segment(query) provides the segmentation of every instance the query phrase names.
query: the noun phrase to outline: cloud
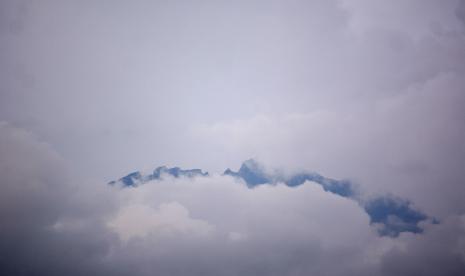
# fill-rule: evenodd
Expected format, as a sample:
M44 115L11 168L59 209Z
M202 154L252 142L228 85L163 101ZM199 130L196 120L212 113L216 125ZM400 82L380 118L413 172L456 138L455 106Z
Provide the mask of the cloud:
M199 141L222 149L227 155L246 160L252 152L261 161L270 167L279 167L291 172L310 170L338 179L350 179L360 185L363 191L369 194L392 194L411 199L419 207L434 216L439 217L455 212L461 213L465 210L463 189L465 154L465 131L463 123L465 100L463 74L448 73L439 75L423 83L410 86L404 92L392 97L380 99L365 107L351 106L331 111L323 110L306 113L296 113L283 115L273 114L265 114L247 119L228 121L212 124L199 124L191 127L191 134Z
M157 210L151 208L141 204L125 206L113 220L109 221L109 226L115 230L123 240L127 241L132 238L137 237L146 237L149 233L157 232L156 235L177 235L185 233L192 233L200 235L206 235L215 228L202 220L196 220L189 218L189 211L183 206L175 201L169 203L162 203Z
M422 221L428 219L428 216L412 207L413 204L407 200L390 196L383 195L371 198L366 198L363 191L360 190L356 184L348 180L337 180L325 177L315 172L304 171L289 175L287 175L278 169L267 168L253 159L249 159L243 162L237 173L228 168L224 171L223 176L230 176L241 182L251 189L261 185L270 185L283 184L289 187L296 187L307 183L316 184L321 186L325 192L329 192L356 201L366 212L370 217L370 224L378 223L380 227L378 231L380 235L387 235L395 237L400 233L405 231L417 233L422 232L422 228L418 224ZM163 167L158 167L152 172L140 173L140 171L132 172L116 181L111 181L107 184L117 187L126 188L135 188L152 181L163 180L167 177L170 178L192 178L209 176L208 172L203 172L199 169L184 170L178 167L172 168ZM437 220L429 218L432 222Z
M68 178L64 161L46 144L38 141L32 134L3 123L0 129L1 172L1 195L0 262L3 273L14 275L84 275L95 274L132 275L285 275L329 274L334 275L408 275L412 272L423 271L433 264L437 267L444 267L452 275L464 266L463 249L464 231L463 216L450 216L442 224L425 224L424 234L402 234L396 239L378 236L374 227L370 226L367 214L354 201L326 192L318 185L308 183L292 188L282 185L261 185L252 189L228 176L215 175L191 178L166 178L148 182L135 188L122 189L103 183L91 183ZM334 259L340 260L335 267Z
M29 1L2 1L0 5L0 120L11 122L0 126L0 275L154 275L352 275L462 274L463 268L463 234L465 162L465 85L464 0L409 0L392 2L358 0L328 1L169 1L113 2L110 8L97 2ZM374 220L355 201L332 194L309 182L292 189L281 184L251 189L229 177L215 175L191 179L166 179L150 182L135 189L119 189L105 182L132 170L161 164L202 168L216 173L255 156L269 168L277 167L290 174L306 169L361 185L363 199L392 194L408 201L390 197L381 203L391 207L396 216L373 212ZM401 234L396 238L378 236L378 221L399 228L411 227L411 221L424 232ZM410 214L410 208L439 219L439 225ZM139 216L139 225L131 220Z
M77 275L104 273L105 269L95 262L105 254L117 237L102 226L101 219L109 209L114 207L108 197L101 193L106 188L95 186L90 190L91 185L81 186L68 177L66 162L47 144L41 142L31 133L11 126L5 123L0 124L0 221L0 265L3 275L54 275L71 273ZM106 201L104 205L100 200Z
M5 0L1 10L8 14L2 17L0 30L3 44L1 72L0 117L31 130L48 140L73 165L92 177L110 179L132 169L166 163L186 167L199 166L205 169L216 170L259 154L249 145L251 137L239 137L240 132L231 135L233 145L247 153L224 152L223 148L206 139L195 139L186 131L194 125L218 125L225 122L244 121L260 117L264 127L293 114L337 114L335 121L341 123L354 117L377 118L379 101L402 98L396 96L409 94L409 89L448 74L463 80L464 62L463 24L457 17L464 6L455 0L431 1L408 0L393 4L380 1L297 1L293 2L253 0L247 3L207 1L202 5L184 2L167 3L162 1L133 3L121 2L113 4L111 9L91 2L68 4L56 1L38 4L34 2L23 4ZM264 145L269 139L277 152L286 138L286 128L257 132ZM344 137L371 133L358 127L342 128L337 125L323 131ZM295 140L295 151L306 146L304 137L298 144ZM11 24L21 26L13 36L8 29ZM380 124L374 119L362 125ZM312 133L313 124L309 124L306 133ZM332 150L344 150L332 144ZM436 116L437 110L424 118ZM421 93L414 98L422 101ZM413 128L419 123L412 119Z
M414 38L430 35L439 28L444 28L444 31L463 31L464 27L460 23L459 11L455 17L454 12L460 9L461 1L439 1L429 0L425 1L411 0L404 1L391 5L382 1L368 1L364 0L348 1L341 1L343 6L350 11L350 15L349 25L354 31L362 33L375 29L393 30L405 33ZM415 12L418 7L422 7L422 13Z
M428 225L424 234L420 235L416 235L406 234L401 236L399 246L393 248L386 253L381 264L383 275L414 275L418 274L425 275L462 275L465 270L465 238L465 215L457 216L454 215L449 217L439 225ZM423 265L416 265L421 263Z

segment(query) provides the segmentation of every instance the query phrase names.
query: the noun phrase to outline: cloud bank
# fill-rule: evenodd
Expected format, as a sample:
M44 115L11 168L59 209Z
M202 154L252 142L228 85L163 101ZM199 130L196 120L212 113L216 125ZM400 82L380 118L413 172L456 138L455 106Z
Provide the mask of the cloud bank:
M67 178L65 163L51 148L26 131L2 123L0 134L0 163L2 191L1 195L0 262L5 275L75 275L98 274L131 275L291 275L409 275L413 274L434 275L460 275L465 267L465 216L450 215L440 224L427 223L423 234L401 233L398 238L379 237L374 226L370 226L368 216L354 201L325 191L318 185L302 185L293 188L283 185L261 185L251 190L243 182L228 176L217 175L196 177L165 178L151 181L132 189L122 189L103 183L86 183Z

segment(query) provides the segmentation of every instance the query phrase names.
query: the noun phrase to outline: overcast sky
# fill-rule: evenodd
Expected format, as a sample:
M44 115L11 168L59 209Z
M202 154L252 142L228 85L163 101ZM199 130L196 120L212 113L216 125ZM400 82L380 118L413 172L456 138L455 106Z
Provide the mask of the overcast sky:
M11 275L29 275L33 270L39 275L69 274L72 266L78 275L106 273L161 275L345 275L429 275L465 274L465 186L465 0L417 0L391 1L355 0L275 1L0 1L0 226L0 262ZM379 237L360 208L355 203L306 184L294 190L279 186L251 190L221 174L227 167L237 169L242 161L252 157L270 167L288 171L311 170L336 179L351 179L367 195L391 194L410 200L415 207L442 222L424 226L425 234L406 233L397 238ZM201 168L214 176L190 181L173 179L127 191L116 191L105 184L136 170L149 170L161 165ZM36 260L36 252L48 252ZM249 222L262 221L259 226Z

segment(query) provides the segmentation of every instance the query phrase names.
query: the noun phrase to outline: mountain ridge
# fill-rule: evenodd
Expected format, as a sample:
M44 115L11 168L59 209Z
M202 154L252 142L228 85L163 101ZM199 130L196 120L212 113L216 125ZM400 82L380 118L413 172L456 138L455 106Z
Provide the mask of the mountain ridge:
M418 223L429 219L434 223L440 223L435 219L429 217L422 212L413 208L412 203L408 200L393 196L380 196L369 199L363 199L355 185L349 180L344 179L338 180L326 177L314 172L302 172L286 176L277 172L270 173L265 171L263 166L254 159L248 159L242 163L237 172L227 168L222 175L236 178L245 183L250 190L260 185L274 185L282 183L291 188L299 186L308 181L315 183L321 186L323 190L357 202L362 209L367 213L370 219L370 224L375 224L379 225L378 231L379 235L384 236L396 237L403 232L422 233L423 230ZM154 180L159 180L163 179L165 175L176 178L185 177L189 178L210 176L209 172L204 172L200 169L182 169L178 167L159 166L153 172L147 175L143 175L140 171L133 172L117 180L107 183L113 185L120 183L125 187L135 187Z

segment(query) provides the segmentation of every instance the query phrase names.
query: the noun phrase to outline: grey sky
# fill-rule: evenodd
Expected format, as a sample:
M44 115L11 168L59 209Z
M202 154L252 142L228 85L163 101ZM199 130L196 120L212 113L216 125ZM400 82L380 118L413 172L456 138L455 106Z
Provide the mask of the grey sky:
M376 264L352 267L354 273L372 275L373 270L388 274L415 272L407 265L400 271L390 270L403 254L412 254L420 263L431 256L418 254L430 240L442 241L447 232L452 238L443 243L449 245L462 237L465 206L465 2L458 0L371 1L367 0L311 1L19 1L0 0L0 99L2 186L13 197L26 193L44 209L31 228L75 216L85 221L83 230L104 245L91 248L99 253L115 246L118 235L105 227L107 218L124 212L127 201L103 191L98 191L112 207L101 206L98 199L79 199L61 215L50 211L67 203L35 196L49 185L57 187L57 193L66 197L82 182L99 185L138 169L152 169L163 164L220 173L227 167L237 168L243 160L253 157L267 165L289 171L304 169L313 170L330 177L352 179L369 195L393 194L412 200L416 207L445 222L422 237L402 237L394 243L403 243L411 251L379 257ZM243 226L242 222L226 222L203 210L198 210L181 196L171 197L168 191L152 209L159 213L161 203L178 202L198 219L219 225ZM14 229L30 222L4 210L23 210L29 207L9 201L2 209L2 221L9 221ZM40 178L37 188L16 189L14 183L26 183L29 175ZM81 274L102 266L85 261ZM305 252L322 257L322 266L337 254L330 250L326 258L314 252ZM185 247L181 246L165 257L168 264ZM265 217L267 213L258 208L250 218ZM374 237L373 248L386 248ZM450 247L433 249L451 255ZM126 249L136 252L145 250L137 245ZM137 195L133 202L147 206ZM212 255L220 243L212 242ZM245 198L257 194L242 191ZM76 206L93 205L86 211ZM193 238L190 250L198 249ZM54 239L53 244L60 248L64 245ZM86 193L93 194L92 188L85 188ZM41 232L33 239L48 235ZM203 192L189 190L192 195ZM97 220L98 227L89 226ZM90 217L94 206L98 210ZM231 207L222 206L226 213ZM164 191L145 191L150 194ZM217 182L228 182L220 177Z
M443 73L463 73L463 22L454 16L458 5L455 1L431 1L406 4L388 4L388 8L360 1L341 2L329 1L309 1L286 3L279 1L240 1L168 2L138 1L134 4L121 1L104 2L34 2L2 1L2 86L1 115L4 120L32 129L71 160L73 165L95 177L111 178L115 175L143 166L154 166L164 162L189 166L200 166L215 170L230 165L219 152L203 160L196 154L189 155L197 146L188 135L187 129L194 124L211 124L240 119L249 119L259 114L269 115L312 112L316 110L330 110L350 114L355 109L376 109L376 101L404 92L412 85L419 85ZM237 164L255 152L244 152L232 159ZM417 12L417 5L423 12Z

